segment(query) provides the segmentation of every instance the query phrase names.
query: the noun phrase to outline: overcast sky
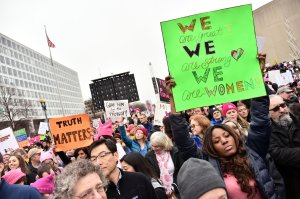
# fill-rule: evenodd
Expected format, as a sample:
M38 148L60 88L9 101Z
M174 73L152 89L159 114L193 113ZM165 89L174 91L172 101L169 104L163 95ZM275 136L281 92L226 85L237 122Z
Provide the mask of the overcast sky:
M128 71L135 74L139 95L142 102L148 99L155 100L148 62L152 63L154 75L163 79L168 73L160 25L160 21L165 21L194 14L246 4L252 3L253 9L257 8L271 1L271 0L177 0L63 0L0 0L0 32L5 35L49 57L48 49L44 32L44 25L46 25L49 37L56 46L52 51L52 56L54 60L78 72L83 98L85 100L91 97L89 86L91 80L110 75Z

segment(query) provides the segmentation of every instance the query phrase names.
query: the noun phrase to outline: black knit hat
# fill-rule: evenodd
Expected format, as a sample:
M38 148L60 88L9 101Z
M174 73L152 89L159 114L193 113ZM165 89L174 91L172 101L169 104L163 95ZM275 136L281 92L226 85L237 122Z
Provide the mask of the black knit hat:
M218 108L214 106L215 107L211 107L209 113L211 117L213 117L213 113L216 111L220 111L221 112Z

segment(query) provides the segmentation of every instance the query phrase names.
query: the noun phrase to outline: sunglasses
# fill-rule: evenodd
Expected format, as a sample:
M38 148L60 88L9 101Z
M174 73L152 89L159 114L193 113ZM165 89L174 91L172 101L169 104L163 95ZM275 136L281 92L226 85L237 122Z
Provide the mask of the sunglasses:
M287 106L285 102L284 102L280 104L274 107L274 108L269 110L269 111L273 111L276 112L280 110L280 108L286 108L286 106Z

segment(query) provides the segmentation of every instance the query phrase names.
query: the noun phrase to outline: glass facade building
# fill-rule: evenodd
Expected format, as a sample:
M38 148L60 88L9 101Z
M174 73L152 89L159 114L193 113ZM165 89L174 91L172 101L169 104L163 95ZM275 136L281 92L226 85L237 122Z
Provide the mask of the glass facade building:
M26 104L29 107L28 116L33 119L44 118L44 113L41 107L39 100L42 97L46 99L47 113L50 118L54 117L84 113L84 105L77 72L53 60L53 67L51 64L51 59L23 45L0 33L0 87L8 87L14 90L15 95L13 97L16 103L20 108Z

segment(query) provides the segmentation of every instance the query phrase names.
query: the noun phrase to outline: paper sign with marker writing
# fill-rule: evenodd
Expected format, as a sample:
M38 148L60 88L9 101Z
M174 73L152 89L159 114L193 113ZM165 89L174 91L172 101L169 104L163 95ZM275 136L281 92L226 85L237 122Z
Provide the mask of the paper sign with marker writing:
M48 123L46 122L40 122L38 133L40 135L45 135L47 131L49 131L48 127Z
M168 96L165 84L165 81L161 79L157 78L156 78L158 90L159 97L161 102L167 102L168 104L169 100L169 94Z
M15 137L20 147L22 148L26 146L30 145L27 137L26 130L24 127L23 129L22 129L15 131L14 132Z
M180 111L197 107L213 105L233 101L261 96L266 94L259 64L257 57L257 47L251 5L246 5L237 7L199 14L189 16L165 22L161 22L162 31L166 55L170 75L174 77L176 85L173 90L176 111Z
M52 118L49 120L50 128L56 148L57 151L64 151L78 148L88 146L92 143L93 133L91 129L89 117L89 115L85 114L78 114L80 115L75 115L57 118Z
M272 71L268 71L269 82L270 80L273 83L279 84L277 85L280 86L285 85L294 81L292 76L291 71L288 70L284 73L280 73L280 70L270 70Z
M17 141L11 128L9 127L2 130L0 130L0 152L1 154L5 154L9 151L14 150L19 148L18 142Z
M164 117L168 116L171 111L170 106L170 104L164 103L157 103L155 109L154 121L154 125L158 125L162 126L163 125L163 121L162 123Z
M123 116L121 117L126 117L130 116L129 108L128 104L128 100L113 100L111 101L104 101L104 104L106 113L106 117L110 119L112 119L112 121L116 121L118 117Z

